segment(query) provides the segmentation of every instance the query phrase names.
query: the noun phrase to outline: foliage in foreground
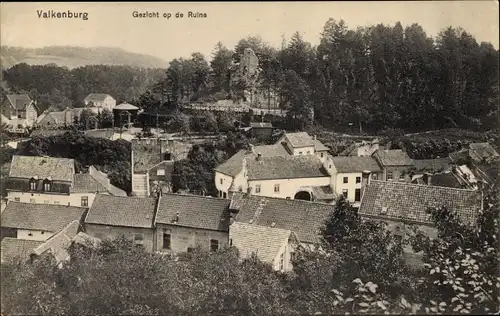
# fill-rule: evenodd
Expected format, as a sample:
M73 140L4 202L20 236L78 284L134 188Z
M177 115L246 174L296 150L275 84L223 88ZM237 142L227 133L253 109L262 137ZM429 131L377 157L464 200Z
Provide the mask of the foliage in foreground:
M214 253L206 253L199 250L176 257L146 253L126 239L107 241L97 250L74 245L70 250L72 261L61 269L56 269L48 257L29 265L2 265L2 311L8 314L36 314L51 315L74 314L111 315L122 314L167 315L243 315L382 314L492 314L498 312L500 299L498 226L499 208L496 189L485 198L485 208L475 226L467 226L460 222L453 211L441 208L429 210L438 230L438 237L432 241L418 232L408 240L414 249L423 252L423 265L421 269L408 269L402 257L403 248L397 239L388 235L382 224L362 220L345 200L340 199L322 231L323 238L318 251L300 250L294 263L294 272L285 274L274 271L254 257L240 262L236 248L226 248Z

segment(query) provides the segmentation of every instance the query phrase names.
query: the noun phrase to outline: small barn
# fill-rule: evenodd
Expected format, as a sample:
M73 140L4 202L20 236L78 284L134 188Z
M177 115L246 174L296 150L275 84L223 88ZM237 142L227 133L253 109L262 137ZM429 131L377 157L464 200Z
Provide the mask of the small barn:
M139 108L138 107L128 103L121 103L113 108L114 124L116 126L121 126L128 125L137 121Z

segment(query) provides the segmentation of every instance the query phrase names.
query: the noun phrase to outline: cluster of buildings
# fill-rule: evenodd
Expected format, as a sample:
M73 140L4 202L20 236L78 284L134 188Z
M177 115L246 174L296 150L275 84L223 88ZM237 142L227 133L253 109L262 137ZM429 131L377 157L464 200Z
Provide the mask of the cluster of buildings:
M79 120L83 110L87 109L96 114L101 113L105 110L109 111L113 113L115 125L130 123L137 118L139 108L128 103L116 104L116 100L108 94L98 93L90 93L83 101L86 107L80 108L76 108L68 107L63 110L55 110L51 108L41 112L36 102L31 99L27 94L8 94L2 106L2 123L8 124L8 131L12 133L25 134L29 129L36 128L52 129L56 128L72 126L76 120ZM95 128L95 126L89 126L89 128Z
M173 254L192 251L195 247L211 252L229 246L237 247L242 258L255 254L278 271L291 271L293 255L298 246L314 248L320 239L320 229L333 212L335 199L342 195L352 202L362 217L388 222L388 229L403 239L408 228L415 225L432 237L436 237L436 231L426 210L430 207L447 207L457 212L465 223L473 223L483 208L483 187L488 184L489 176L480 165L490 163L499 157L497 152L486 143L470 145L468 149L452 155L446 159L420 161L411 159L403 150L386 150L375 141L358 144L344 156L332 157L320 141L306 133L285 133L275 145L257 146L241 151L215 169L215 178L219 198L172 193L168 186L172 174L173 162L189 152L189 148L170 140L152 139L137 139L132 142L132 196L111 185L106 175L91 166L88 173L75 173L72 159L14 156L7 184L8 202L1 215L2 248L2 261L31 260L43 254L51 254L59 265L70 259L66 247L72 243L98 244L105 239L125 236L150 252ZM448 184L454 181L460 185Z

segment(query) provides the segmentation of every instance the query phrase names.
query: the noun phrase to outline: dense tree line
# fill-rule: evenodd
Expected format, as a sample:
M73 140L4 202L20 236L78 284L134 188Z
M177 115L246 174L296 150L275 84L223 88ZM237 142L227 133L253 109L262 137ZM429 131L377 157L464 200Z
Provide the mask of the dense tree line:
M66 67L59 67L55 65L29 65L22 63L3 71L3 77L12 93L19 93L24 92L29 94L31 98L37 101L39 107L42 111L51 106L62 110L67 106L81 107L84 99L89 93L103 93L110 94L119 102L126 101L131 102L139 97L146 91L150 89L165 75L165 69L149 69L126 66L119 66L97 65L79 67L71 70Z
M455 211L441 208L428 209L438 230L437 239L431 240L417 230L411 234L408 241L398 239L386 230L385 223L362 219L346 200L340 198L321 232L321 251L299 250L293 262L294 271L287 273L276 272L255 257L239 261L237 250L231 247L210 253L196 249L191 253L174 256L145 253L142 247L122 238L106 240L97 249L74 244L70 249L71 261L60 269L56 269L48 256L31 264L2 264L2 310L7 314L61 315L65 314L92 315L138 314L145 315L269 315L404 314L495 314L500 310L500 295L498 222L499 214L498 193L495 189L486 196L485 209L474 226L466 226L456 216ZM423 264L409 266L404 259L403 249L407 243L422 254Z
M394 25L378 25L349 29L344 21L330 19L326 23L320 37L320 45L313 46L296 33L278 50L257 37L248 37L239 41L233 51L217 42L210 64L200 53L194 53L191 59L175 59L168 70L164 84L173 96L173 102L201 100L213 101L223 98L244 99L243 89L263 94L268 107L277 102L283 107L289 109L292 117L299 118L303 125L314 121L325 127L344 130L353 125L362 130L374 132L392 128L415 131L455 127L471 129L490 129L496 126L499 95L498 51L489 43L478 43L475 38L461 28L449 28L442 30L435 38L429 37L418 23L403 27L399 22ZM259 59L260 67L257 80L253 83L243 80L230 80L245 48L252 48Z

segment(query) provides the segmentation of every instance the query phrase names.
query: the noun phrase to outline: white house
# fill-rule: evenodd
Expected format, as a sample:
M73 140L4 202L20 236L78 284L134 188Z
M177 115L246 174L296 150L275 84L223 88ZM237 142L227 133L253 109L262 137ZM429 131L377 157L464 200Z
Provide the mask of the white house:
M74 163L73 159L47 157L29 156L19 156L15 155L12 159L11 167L6 187L8 200L11 201L36 204L51 204L73 206L90 207L97 193L119 196L127 196L126 192L112 185L108 177L91 166L88 173L75 173Z
M5 209L1 215L1 221L2 237L8 237L26 240L45 241L58 232L71 222L76 221L82 223L87 210L87 208L61 205L47 204L38 205L29 203L13 202L9 202Z
M255 255L263 262L270 264L275 271L287 272L292 270L292 259L295 249L298 244L298 240L296 236L292 231L284 229L268 226L269 227L237 222L234 222L229 228L229 239L230 245L238 249L240 258L245 259Z
M100 110L106 109L110 111L116 106L116 101L113 97L108 94L98 93L91 93L84 99L83 103L84 101L85 106L91 108L91 110L97 113Z
M248 192L254 195L294 199L300 199L331 202L335 199L332 189L332 180L330 176L331 163L328 165L328 148L304 132L285 134L276 144L263 146L251 146L250 150L242 150L233 156L226 162L215 168L215 175L216 187L219 192L219 197L225 198L229 196L231 192L241 191Z
M358 206L361 200L362 190L362 175L363 171L370 171L373 177L378 177L376 175L381 178L382 170L376 159L374 157L366 156L349 156L345 157L331 157L333 170L332 174L334 191L339 195L344 195L354 206Z

